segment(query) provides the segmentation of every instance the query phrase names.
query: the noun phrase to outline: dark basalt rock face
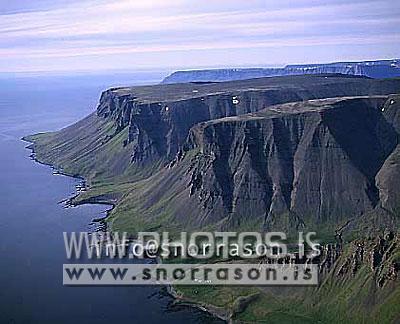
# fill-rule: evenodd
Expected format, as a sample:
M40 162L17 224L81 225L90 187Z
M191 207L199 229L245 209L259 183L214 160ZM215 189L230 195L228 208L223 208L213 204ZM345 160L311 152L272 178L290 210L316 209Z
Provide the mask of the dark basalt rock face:
M382 235L365 240L355 240L348 248L347 254L335 264L335 268L333 272L334 276L340 279L344 277L350 278L355 276L362 266L367 266L373 274L374 284L378 287L382 287L390 284L399 279L400 267L400 261L397 256L399 251L399 236L390 231ZM324 253L328 256L329 256L329 253ZM337 261L338 257L335 258Z
M191 127L201 122L231 116L241 115L261 110L272 105L283 103L330 97L394 93L400 86L400 81L377 81L360 78L340 77L333 75L323 76L264 79L250 80L220 84L204 84L168 85L148 87L124 88L109 89L102 94L97 111L97 115L104 118L114 120L117 126L116 133L128 126L130 133L125 143L132 143L133 148L132 157L132 162L140 165L163 159L169 160L173 159L186 139Z
M350 76L324 75L267 78L220 83L176 84L109 89L102 94L96 113L79 122L56 133L37 137L35 146L41 159L66 169L71 173L84 175L89 182L108 183L129 183L141 180L140 187L144 194L134 190L127 195L124 203L134 203L136 212L143 215L143 222L159 223L158 218L162 216L183 228L200 228L207 226L223 229L240 228L290 230L321 227L331 232L363 217L380 209L375 224L381 224L383 219L393 226L398 212L399 147L398 142L400 125L398 105L400 89L400 79L379 80Z
M108 201L116 204L108 218L113 231L151 231L160 229L172 232L199 230L283 231L290 236L299 230L315 230L324 242L336 237L337 243L324 245L318 260L321 281L319 286L306 291L300 303L329 310L337 304L350 313L371 314L379 318L382 304L386 309L397 307L400 268L399 234L400 196L400 79L384 80L326 75L269 78L221 83L177 84L111 89L103 92L96 112L75 124L57 132L36 135L26 138L34 143L35 155L40 161L55 165L68 174L85 176L89 187L82 202ZM275 296L295 296L291 287L270 288ZM248 301L239 299L238 310ZM398 319L397 308L390 317Z
M398 213L400 209L400 145L398 145L389 156L386 160L383 166L377 175L376 178L380 194L380 199L382 207L393 212ZM383 114L388 122L388 123L392 124L393 128L400 134L400 96L391 96L386 102L383 108Z
M216 210L220 210L220 217L230 215L228 226L236 226L253 218L263 219L266 228L296 228L323 223L340 224L375 208L379 201L379 191L375 178L387 159L396 148L398 141L398 134L391 124L386 120L380 109L385 104L386 98L327 100L317 101L306 104L288 104L262 112L249 116L222 119L201 124L192 129L189 142L191 148L200 148L200 152L192 167L190 185L190 194L197 197L204 210L209 211L215 216Z

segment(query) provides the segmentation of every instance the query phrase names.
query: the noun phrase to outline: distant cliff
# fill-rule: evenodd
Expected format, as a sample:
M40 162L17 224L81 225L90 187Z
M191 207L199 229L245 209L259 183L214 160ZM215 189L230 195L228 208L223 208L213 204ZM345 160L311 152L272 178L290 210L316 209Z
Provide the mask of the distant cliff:
M390 78L400 76L400 59L392 60L367 61L361 62L343 62L323 64L291 65L281 68L246 68L224 69L212 69L198 70L178 71L173 73L165 78L162 83L206 82L211 81L217 82L255 78L278 76L298 75L303 74L315 74L336 73L340 74L364 76L374 78Z

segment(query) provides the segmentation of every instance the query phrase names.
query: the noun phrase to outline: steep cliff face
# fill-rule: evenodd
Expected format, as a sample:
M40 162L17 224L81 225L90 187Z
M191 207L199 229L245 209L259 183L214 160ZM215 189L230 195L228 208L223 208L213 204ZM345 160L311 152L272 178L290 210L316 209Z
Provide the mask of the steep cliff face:
M384 189L376 180L377 174L385 172L387 161L396 151L399 135L382 110L388 97L380 97L328 99L274 106L257 113L223 118L201 123L192 128L185 146L187 156L183 153L166 169L156 175L156 179L144 180L145 195L143 206L148 206L147 201L167 201L163 207L167 210L172 210L173 220L186 226L201 227L212 225L223 229L253 226L266 229L278 229L319 228L328 224L337 229L360 216L372 211L379 206L385 190L397 190L389 183ZM130 199L135 202L135 192Z
M268 112L243 119L235 118L209 123L199 126L200 130L193 131L202 153L210 160L205 169L202 165L195 172L194 179L203 179L193 183L192 193L202 198L203 204L213 210L220 208L223 214L229 214L232 225L237 225L249 218L261 217L267 226L303 226L307 223L338 223L348 220L350 215L361 214L375 207L378 201L378 191L375 185L375 177L385 160L397 145L397 133L378 110L384 104L385 98L374 99L349 99L337 102L324 101L312 102L307 108L302 104L290 104L279 108L279 114ZM295 111L301 107L302 111Z
M181 228L200 228L209 226L222 229L237 228L292 229L303 228L340 228L356 218L374 212L378 207L387 217L395 219L398 197L397 191L398 159L398 96L388 95L400 92L400 80L374 80L366 78L325 75L268 78L221 83L201 84L192 83L109 89L102 94L96 113L77 123L60 131L31 137L39 160L61 167L67 173L84 175L93 189L84 195L104 195L103 191L112 192L115 184L124 186L120 196L124 196L112 214L117 216L111 220L116 228L125 230L126 226L172 224ZM335 99L306 100L331 97ZM368 96L363 98L345 96Z
M260 79L221 83L164 85L111 89L103 93L96 112L79 122L60 131L28 137L33 143L39 161L53 164L70 174L86 176L91 189L80 196L83 201L112 201L116 205L107 219L113 231L125 231L134 234L140 231L161 229L172 233L184 230L279 230L288 233L299 230L316 230L321 239L340 238L340 244L326 245L320 258L321 286L304 289L304 295L292 289L261 288L263 295L248 308L254 311L253 318L266 318L273 313L267 306L273 299L277 304L287 304L289 295L297 305L293 312L296 317L299 309L324 323L336 318L338 322L367 322L382 318L388 322L399 321L399 273L400 169L400 79L383 80L326 75ZM377 237L375 231L386 234Z
M380 198L382 205L382 207L397 214L400 212L400 190L397 189L400 188L400 145L398 145L386 160L383 167L377 175L376 179L380 194ZM382 109L384 115L388 122L392 124L393 128L400 134L400 96L390 96L386 103Z
M309 299L308 303L319 310L318 314L323 314L327 318L322 322L369 323L377 322L386 323L395 323L399 322L400 273L400 261L399 257L400 247L400 237L391 231L379 236L366 239L357 239L340 250L333 246L326 246L324 250L320 269L322 273L320 286L314 291L306 295L302 301Z
M354 75L365 76L373 78L391 78L400 76L400 60L397 59L393 60L370 61L356 62L342 62L323 64L289 65L282 68L247 68L225 69L193 70L175 72L165 78L162 83L206 82L209 81L216 81L220 82L234 80L241 80L253 78L310 74L316 74L335 73L347 75Z
M400 81L377 81L360 78L346 78L329 75L321 76L265 79L251 80L221 84L203 84L169 85L145 87L110 89L102 94L96 115L105 119L113 120L117 125L116 133L125 128L129 129L125 144L130 144L132 148L132 162L138 165L143 165L161 160L170 160L176 155L186 138L191 127L198 123L228 116L235 116L257 111L275 104L321 98L354 95L387 94L396 92L399 87Z

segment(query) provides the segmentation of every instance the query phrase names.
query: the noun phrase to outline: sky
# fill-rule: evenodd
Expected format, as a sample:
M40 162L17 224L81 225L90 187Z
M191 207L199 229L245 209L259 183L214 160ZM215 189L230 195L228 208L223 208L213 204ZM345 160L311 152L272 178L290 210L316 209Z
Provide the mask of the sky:
M141 70L163 68L241 67L252 66L282 66L286 64L313 63L400 58L400 0L371 1L365 0L278 0L117 0L0 0L0 73L28 73L32 72L47 73L66 73Z

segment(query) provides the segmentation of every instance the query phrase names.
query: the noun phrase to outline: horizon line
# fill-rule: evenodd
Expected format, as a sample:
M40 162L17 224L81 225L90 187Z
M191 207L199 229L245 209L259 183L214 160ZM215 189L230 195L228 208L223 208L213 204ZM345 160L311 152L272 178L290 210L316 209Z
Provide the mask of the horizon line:
M172 73L179 71L207 70L230 69L241 69L258 68L262 69L275 68L283 68L294 65L314 65L341 63L375 62L376 61L393 61L400 60L400 55L396 57L386 58L356 59L344 60L321 61L313 62L302 62L298 63L294 62L277 64L251 64L229 65L215 65L167 66L140 67L134 68L130 67L125 68L107 69L69 70L48 70L26 71L12 71L0 72L0 77L29 77L52 76L77 76L82 75L95 76L115 74L120 74L162 72Z

